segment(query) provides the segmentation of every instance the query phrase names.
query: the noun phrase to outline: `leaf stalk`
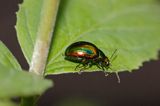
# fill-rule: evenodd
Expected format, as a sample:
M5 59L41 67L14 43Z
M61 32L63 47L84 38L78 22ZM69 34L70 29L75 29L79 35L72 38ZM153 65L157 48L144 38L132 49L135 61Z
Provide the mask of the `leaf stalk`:
M39 25L37 33L37 38L36 40L34 49L31 62L29 71L41 76L43 76L47 60L49 50L51 41L53 34L55 24L56 20L56 19L58 8L60 1L61 0L44 0L43 3L41 14L40 22Z

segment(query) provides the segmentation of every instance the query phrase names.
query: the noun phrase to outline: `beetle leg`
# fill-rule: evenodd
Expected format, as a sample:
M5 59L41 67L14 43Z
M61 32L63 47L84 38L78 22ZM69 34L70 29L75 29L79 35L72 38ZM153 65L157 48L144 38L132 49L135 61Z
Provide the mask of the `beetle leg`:
M88 65L84 65L83 63L83 65L79 72L77 73L81 74L84 70L86 70Z
M87 68L91 68L93 64L90 62L86 65L90 66Z
M83 71L92 67L92 63L87 61L84 63L83 64L83 68L80 69L79 73L80 75Z
M80 74L84 71L82 70L85 70L88 65L87 62L89 62L85 60L87 59L83 59L82 62L77 65L75 69L80 68L80 71L77 73ZM83 66L80 66L81 65Z
M104 70L103 71L106 77L107 76L109 75L107 71L109 67L104 67L102 66Z
M106 70L106 71L110 68L108 66L103 68L107 69Z
M106 73L106 71L104 67L102 65L101 68L104 73Z
M102 69L99 64L96 64L96 66L100 69Z
M78 69L76 68L81 68L83 66L79 66L83 64L79 63L75 68L76 71Z
M103 69L101 70L105 72L105 68L102 64L102 62L100 62L96 65L101 69Z
M78 64L75 68L76 71L78 69L76 68L80 68L84 67L85 62L86 64L86 59L82 59L82 62Z

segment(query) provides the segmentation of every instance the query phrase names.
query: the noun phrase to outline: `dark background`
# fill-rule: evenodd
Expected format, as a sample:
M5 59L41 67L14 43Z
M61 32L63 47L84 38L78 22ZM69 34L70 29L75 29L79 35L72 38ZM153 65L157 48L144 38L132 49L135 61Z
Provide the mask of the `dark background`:
M106 78L102 72L88 73L82 73L82 75L74 74L70 74L51 76L46 77L54 80L54 84L55 84L54 88L49 89L40 99L38 103L41 106L66 106L60 103L64 103L68 106L69 102L72 101L72 104L69 106L78 106L77 104L84 103L84 104L88 103L89 104L84 106L91 106L90 103L99 104L95 106L153 106L160 106L160 61L152 61L144 63L143 67L138 70L133 71L132 73L126 72L120 73L121 83L117 83L116 75L112 74ZM14 26L16 23L16 16L15 12L18 11L18 3L23 2L20 0L1 0L0 3L0 40L4 42L6 45L12 52L18 60L24 69L28 69L28 65L23 55L17 40L16 36L16 32ZM75 101L76 105L73 105ZM81 106L85 105L80 105Z

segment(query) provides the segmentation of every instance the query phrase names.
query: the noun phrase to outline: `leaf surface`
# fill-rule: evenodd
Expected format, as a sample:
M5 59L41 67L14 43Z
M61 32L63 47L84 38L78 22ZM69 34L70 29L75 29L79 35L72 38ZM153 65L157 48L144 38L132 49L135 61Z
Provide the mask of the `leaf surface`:
M64 60L64 53L66 48L71 44L77 41L86 41L91 42L104 52L106 56L110 58L115 49L118 49L117 58L113 61L111 66L112 70L108 70L108 72L119 72L123 71L137 69L141 66L143 62L153 59L157 59L158 51L160 47L160 19L160 2L156 0L93 0L76 0L61 0L56 27L52 41L50 52L46 69L46 74L50 74L71 73L78 72L73 69L78 64ZM17 23L16 27L19 41L23 51L29 63L30 63L31 58L36 38L36 34L38 27L39 20L41 12L42 0L37 1L27 0L20 6L20 9L17 15ZM89 71L99 71L98 67L92 67Z
M52 82L48 80L46 80L38 76L37 76L34 74L23 71L18 71L12 68L6 67L0 64L0 85L1 83L0 92L0 98L9 98L19 96L31 96L41 94L43 92L48 88L52 86Z
M17 61L16 59L5 45L0 41L0 64L2 64L2 65L11 67L15 69L21 69L21 67Z
M17 106L15 104L10 101L6 100L8 101L0 100L0 106Z
M42 6L42 4L43 0L34 1L30 0L25 0L22 5L21 3L19 6L19 11L17 13L17 21L16 25L17 35L19 42L21 46L21 48L29 64L31 61L32 55L35 42L36 38L36 35L39 23L40 18L40 14Z

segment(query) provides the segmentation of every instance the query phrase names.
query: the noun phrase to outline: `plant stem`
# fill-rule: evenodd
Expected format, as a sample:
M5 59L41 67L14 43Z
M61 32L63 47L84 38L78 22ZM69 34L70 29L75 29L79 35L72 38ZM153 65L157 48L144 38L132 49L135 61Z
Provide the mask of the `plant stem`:
M21 102L20 106L36 106L36 104L37 96L32 96L34 97L25 97L21 98Z
M44 0L43 3L41 14L41 17L37 33L37 37L34 49L33 56L32 54L32 59L29 71L41 76L43 76L47 60L49 50L52 37L55 24L58 8L60 1L61 0ZM44 26L45 24L45 28Z
M43 75L45 68L47 60L49 50L52 37L54 29L56 19L58 8L60 1L61 0L44 0L43 3L41 11L41 14L40 21L37 33L37 37L33 53L29 71L41 76L43 76ZM21 102L20 106L36 106L36 103L35 103L38 97L39 96L31 96L33 97L21 98ZM44 26L45 24L45 28Z

